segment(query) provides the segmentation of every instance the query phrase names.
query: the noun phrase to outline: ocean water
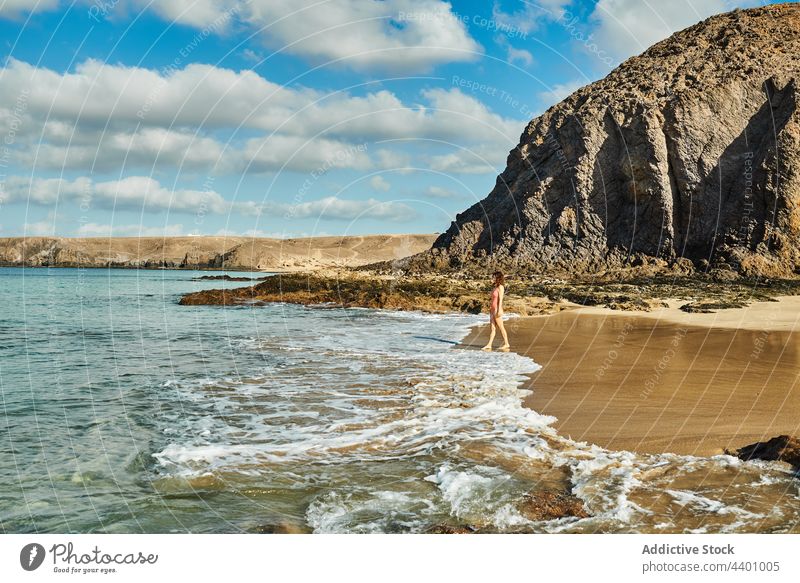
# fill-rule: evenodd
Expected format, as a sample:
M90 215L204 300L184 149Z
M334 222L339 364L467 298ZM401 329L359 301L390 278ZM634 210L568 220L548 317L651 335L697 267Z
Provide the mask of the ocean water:
M485 353L456 345L482 317L281 305L230 307L178 306L181 293L247 282L193 281L202 272L1 268L0 273L0 501L0 528L4 532L423 532L448 526L467 526L486 532L797 532L800 528L800 487L787 465L769 462L743 462L729 456L636 455L572 441L552 430L553 419L522 407L522 382L540 365L514 353ZM582 500L591 517L533 521L522 504L527 494L545 490L570 491Z

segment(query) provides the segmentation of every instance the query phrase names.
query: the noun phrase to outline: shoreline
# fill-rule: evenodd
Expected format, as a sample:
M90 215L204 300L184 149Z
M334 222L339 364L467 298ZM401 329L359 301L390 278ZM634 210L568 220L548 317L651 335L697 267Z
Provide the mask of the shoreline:
M705 456L721 454L783 434L796 435L800 430L800 298L788 295L773 302L757 302L743 308L731 308L712 313L686 313L677 308L679 300L665 302L670 306L654 310L621 312L607 308L579 306L550 315L519 317L505 320L512 351L531 358L543 367L521 386L532 391L523 404L541 414L557 417L553 427L563 435L613 450ZM463 347L478 348L485 342L488 325L477 326L460 342Z

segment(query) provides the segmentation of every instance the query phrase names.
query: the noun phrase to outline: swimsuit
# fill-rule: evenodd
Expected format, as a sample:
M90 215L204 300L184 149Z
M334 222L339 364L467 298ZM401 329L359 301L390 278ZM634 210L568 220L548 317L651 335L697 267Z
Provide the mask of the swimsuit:
M498 313L499 303L499 287L495 287L492 292L491 297L491 303L490 312L493 316Z

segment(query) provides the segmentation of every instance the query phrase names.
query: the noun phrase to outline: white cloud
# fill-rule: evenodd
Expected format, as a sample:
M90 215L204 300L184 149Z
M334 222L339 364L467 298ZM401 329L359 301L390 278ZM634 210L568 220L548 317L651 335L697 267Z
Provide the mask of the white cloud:
M507 36L503 35L497 35L495 38L495 42L506 51L506 60L512 64L519 62L524 67L528 67L534 63L533 55L528 51L524 49L519 49L514 47L509 40Z
M379 201L374 199L362 200L342 199L334 196L293 204L269 201L262 204L251 201L228 201L214 191L181 190L169 190L150 177L134 176L115 181L95 182L85 177L69 180L57 178L47 179L12 176L6 180L5 198L1 203L24 202L45 206L75 204L87 209L111 209L155 212L168 210L172 213L237 214L244 216L283 216L287 218L311 218L345 220L368 218L396 221L406 221L415 217L416 213L410 206L401 203ZM30 226L41 231L46 230L46 225L37 223Z
M266 208L272 211L283 210L289 218L314 218L344 220L352 221L361 218L381 219L396 222L404 222L416 218L417 212L406 204L394 202L384 202L373 199L363 201L342 199L332 196L321 199L292 205L268 204Z
M53 169L114 170L120 167L212 169L217 173L240 173L249 163L251 171L293 170L306 172L315 169L333 155L368 142L395 139L428 139L460 145L495 145L502 150L515 143L526 120L508 119L494 113L484 104L456 88L424 90L420 95L422 103L407 104L386 89L364 95L326 94L303 88L291 89L275 84L251 71L238 72L207 65L189 65L182 70L160 71L106 64L90 60L63 74L11 59L0 76L0 130L12 119L14 104L24 95L24 107L16 132L16 156L24 165ZM401 163L404 155L383 147L371 157L366 151L350 157L337 166L363 169Z
M499 173L505 165L508 151L512 146L510 144L508 149L503 149L479 147L459 150L446 154L431 157L429 163L431 169L448 174L476 174Z
M153 11L164 19L211 32L224 32L233 21L249 25L270 48L318 62L334 61L338 64L361 70L426 71L437 65L452 62L468 62L476 59L482 47L470 37L464 22L453 14L451 3L439 0L142 0L127 0L130 4Z
M593 42L601 49L621 60L640 53L653 44L668 37L673 33L698 22L712 15L731 10L734 6L724 0L676 0L669 2L643 2L639 0L598 0L590 19L595 25Z
M269 48L317 62L329 62L359 70L387 70L403 72L425 72L440 64L475 61L483 49L471 36L463 20L454 13L450 2L438 0L125 0L102 2L79 0L96 20L127 12L150 10L165 20L193 27L198 30L198 43L212 34L227 34L234 24L249 26ZM28 12L52 9L58 6L58 0L5 0L0 6L0 17L11 17Z
M381 169L390 169L395 170L410 167L411 163L411 156L404 152L382 148L375 153L375 165Z
M511 12L504 11L499 2L495 1L493 5L493 18L499 30L504 31L511 36L518 35L518 31L525 35L538 29L542 24L559 17L564 6L570 4L571 0L523 0L520 8ZM515 3L519 5L520 1Z
M325 2L314 0L251 0L246 5L245 19L260 30L265 43L272 48L320 62L332 60L356 69L384 69L409 72L426 71L437 65L450 62L466 62L474 60L482 48L469 35L463 21L454 15L450 3L437 0L332 0Z
M124 166L149 168L160 167L187 169L212 169L228 160L223 156L223 145L214 139L184 131L175 131L158 128L144 128L136 132L125 131L100 133L92 143L91 137L94 131L76 131L73 142L33 144L19 155L18 159L24 164L37 166L44 169L91 169L96 172L114 171ZM231 150L232 155L238 152Z
M391 185L383 176L377 175L370 178L370 185L373 190L385 192L391 189Z
M578 80L574 80L563 84L557 84L553 86L547 91L540 92L538 96L543 103L543 107L547 108L561 101L586 84L584 81Z
M212 32L219 30L226 30L231 21L241 13L242 9L247 3L236 0L136 0L139 6L150 8L164 19L182 24L199 28Z
M439 198L443 199L452 198L460 198L463 196L461 194L453 190L445 188L438 186L430 186L425 192L426 195L433 198Z
M250 171L264 171L280 169L293 170L323 174L333 168L351 168L364 170L372 166L367 147L362 144L355 144L322 138L309 138L294 136L271 135L263 138L254 138L247 141L241 154L232 151L226 163L228 168L238 172L245 164Z
M91 209L95 208L110 209L126 209L150 211L170 210L180 212L197 212L202 208L205 212L224 214L230 210L232 204L215 192L182 189L172 190L165 188L157 181L149 177L133 176L119 180L102 182L95 182L85 177L69 180L58 178L29 178L18 176L10 176L6 182L6 202L25 202L47 206L57 203L76 203Z
M17 17L23 14L55 9L59 5L59 0L0 0L0 17L8 18L11 17Z
M244 59L251 62L258 63L264 60L264 56L261 54L249 48L245 48L242 52L241 55Z
M23 226L23 234L30 236L54 236L56 231L56 225L53 220L47 220L33 223L25 223Z

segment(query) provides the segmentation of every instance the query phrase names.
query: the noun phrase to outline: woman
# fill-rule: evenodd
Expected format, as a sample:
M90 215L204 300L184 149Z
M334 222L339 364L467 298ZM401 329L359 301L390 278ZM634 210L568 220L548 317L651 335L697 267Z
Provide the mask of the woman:
M494 281L491 295L490 314L490 336L487 345L481 350L491 351L497 327L501 333L504 343L498 350L504 351L508 351L510 347L502 319L503 313L504 281L504 277L503 273L496 270L493 274Z

